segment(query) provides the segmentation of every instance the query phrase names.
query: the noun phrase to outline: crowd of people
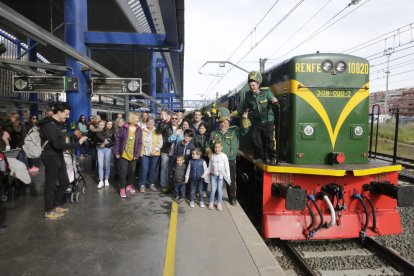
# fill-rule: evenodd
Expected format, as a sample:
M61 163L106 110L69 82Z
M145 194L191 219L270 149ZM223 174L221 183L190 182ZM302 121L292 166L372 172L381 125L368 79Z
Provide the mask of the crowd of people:
M98 159L91 158L92 168L98 167L98 189L109 186L110 166L112 158L117 172L116 179L120 197L125 199L128 194L150 192L156 192L158 187L163 193L172 193L178 202L184 202L186 195L186 190L189 191L189 207L195 207L196 199L200 207L205 207L203 198L210 197L209 209L214 209L215 195L217 191L217 209L222 211L222 193L223 183L230 187L232 204L236 204L235 166L229 166L230 162L234 165L239 141L231 136L238 135L238 128L229 130L229 113L220 117L220 130L216 131L223 134L223 144L227 138L231 139L230 148L227 144L222 146L214 134L210 140L210 133L214 133L216 125L214 119L206 118L207 122L203 120L201 111L195 110L192 121L183 117L184 111L170 112L162 109L158 118L154 118L146 112L137 113L130 112L126 121L120 113L114 122L110 121L105 122L98 116L92 116L89 122L85 122L85 116L81 116L78 123L78 137L88 136L88 145L86 149L81 149L85 146L78 144L76 152L80 158L87 155L94 156L97 150ZM209 183L211 183L210 196L207 195ZM223 147L230 155L230 160L223 151Z
M207 112L203 115L200 110L194 111L191 121L184 117L184 109L174 112L162 110L157 118L146 112L130 112L126 118L121 114L114 120L103 121L97 114L88 118L84 115L80 116L73 132L73 143L67 143L64 133L64 123L69 118L70 107L64 103L55 104L42 121L37 122L37 116L31 116L26 124L21 123L18 114L12 113L0 127L0 151L22 147L26 134L34 128L39 131L43 150L40 158L27 160L30 172L37 172L42 161L45 168L45 218L53 220L63 217L69 210L61 206L64 194L69 185L63 154L64 150L74 150L78 159L89 157L92 172L97 176L97 188L110 187L111 167L112 161L115 169L113 186L118 188L120 198L126 198L128 194L150 192L156 192L158 188L165 193L173 193L179 203L185 202L186 190L189 190L189 206L194 207L197 200L200 207L205 207L203 199L209 197L208 208L222 210L222 189L226 186L229 202L233 205L237 204L236 162L240 135L246 134L251 125L249 119L253 120L252 133L255 159L267 159L271 163L275 157L274 146L263 150L263 138L273 141L274 129L273 116L269 105L278 102L269 90L259 89L262 78L259 72L251 72L248 77L250 90L246 95L245 103L231 114L227 109L223 109L217 114L218 122ZM231 117L240 115L242 127L230 126ZM24 152L20 151L18 158L26 163ZM269 157L264 154L264 150L271 153ZM217 193L217 205L214 204Z

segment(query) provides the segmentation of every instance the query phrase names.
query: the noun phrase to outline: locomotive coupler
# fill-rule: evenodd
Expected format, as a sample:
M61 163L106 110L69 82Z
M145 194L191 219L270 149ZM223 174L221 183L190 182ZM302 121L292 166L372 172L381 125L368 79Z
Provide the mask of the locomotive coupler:
M391 184L389 181L383 181L379 182L371 182L370 184L366 184L362 187L366 191L370 191L371 194L382 194L394 199L397 199L397 205L400 207L414 207L414 186L399 186Z
M277 197L281 197L285 199L285 208L288 210L304 210L306 206L306 200L307 202L306 194L306 190L302 189L298 186L293 186L293 184L288 184L272 183L271 190L271 195Z

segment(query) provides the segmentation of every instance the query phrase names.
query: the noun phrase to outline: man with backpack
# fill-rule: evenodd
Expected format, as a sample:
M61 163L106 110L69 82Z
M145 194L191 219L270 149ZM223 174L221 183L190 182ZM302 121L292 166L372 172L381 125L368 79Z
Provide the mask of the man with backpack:
M41 158L45 168L45 188L44 192L45 210L45 219L50 220L56 220L62 218L70 209L60 207L66 190L70 184L67 173L66 166L63 155L64 150L74 149L83 143L87 140L86 136L79 139L78 143L65 143L65 138L63 131L64 123L69 116L70 112L70 107L64 103L57 103L51 107L53 115L39 122L41 142L41 144L44 148L41 154ZM59 181L59 185L57 188L57 181Z

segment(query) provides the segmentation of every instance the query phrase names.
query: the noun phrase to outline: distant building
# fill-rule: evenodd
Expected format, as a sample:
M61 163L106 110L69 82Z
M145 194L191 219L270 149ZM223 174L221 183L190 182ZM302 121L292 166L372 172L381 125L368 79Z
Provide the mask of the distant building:
M397 107L398 105L400 116L414 117L414 87L410 87L408 88L402 88L394 90L389 90L388 95L388 110L390 115L396 114ZM372 111L372 106L375 104L379 105L381 115L382 114L386 114L385 109L385 94L384 90L379 92L375 92L370 94L369 98L370 112ZM374 113L377 113L376 108Z

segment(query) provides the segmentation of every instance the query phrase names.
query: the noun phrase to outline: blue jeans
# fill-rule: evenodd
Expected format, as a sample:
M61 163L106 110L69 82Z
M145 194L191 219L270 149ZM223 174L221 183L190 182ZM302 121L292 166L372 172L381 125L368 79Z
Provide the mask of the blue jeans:
M169 161L170 157L169 157L168 153L161 153L160 178L160 184L162 188L164 188L168 186L169 180Z
M141 159L140 167L139 180L139 185L145 185L146 183L150 184L154 184L156 176L157 175L156 168L159 158L159 156L149 156L143 155Z
M110 167L112 155L111 148L98 148L97 151L98 158L99 178L100 180L107 179L109 178L110 174Z
M176 195L180 198L185 198L185 183L175 183L175 189Z
M190 201L194 201L195 197L195 191L197 190L199 194L199 202L202 202L203 198L203 179L201 178L199 179L192 179L191 182L191 188Z
M214 203L214 201L216 190L218 193L218 203L222 203L223 187L223 179L220 179L220 176L216 176L212 175L211 178L211 183L212 189L210 195L210 203Z

